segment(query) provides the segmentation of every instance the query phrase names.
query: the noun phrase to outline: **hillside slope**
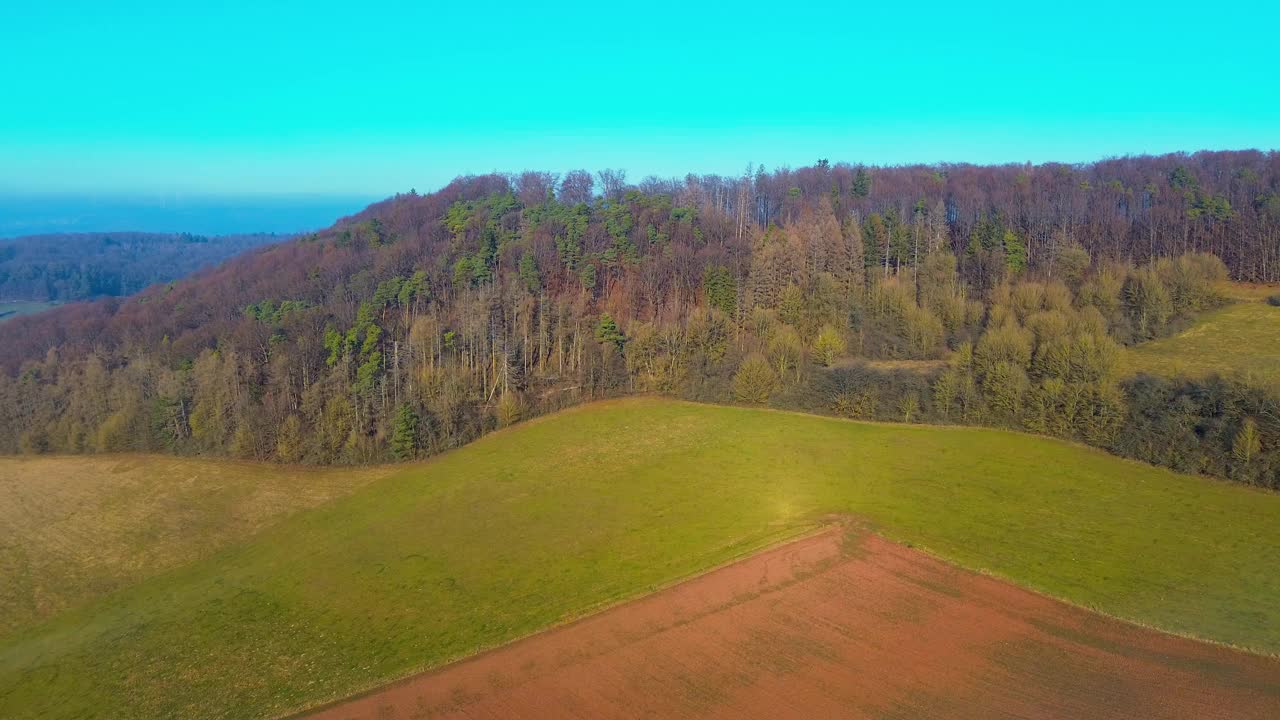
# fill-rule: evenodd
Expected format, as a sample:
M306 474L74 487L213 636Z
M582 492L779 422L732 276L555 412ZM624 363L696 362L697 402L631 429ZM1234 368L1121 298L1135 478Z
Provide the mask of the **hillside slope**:
M1213 285L1262 256L1237 245L1265 240L1271 210L1224 225L1185 203L1208 199L1190 180L1209 167L1263 176L1268 157L1252 152L1133 159L1086 166L861 168L829 164L740 178L702 177L628 185L618 172L601 172L601 192L588 172L461 177L436 193L397 195L315 234L250 252L184 281L151 287L137 296L57 308L36 318L14 318L0 328L0 453L164 452L316 464L363 464L419 458L459 446L491 430L583 401L640 391L705 401L745 401L864 419L951 422L1020 428L1080 441L1140 460L1280 488L1280 419L1275 400L1239 382L1203 389L1121 383L1116 370L1123 345L1161 335L1216 302ZM1139 181L1169 221L1142 234L1143 265L1124 231L1103 241L1088 216L1117 231L1140 227L1124 212L1068 202L1089 187ZM1232 448L1247 426L1258 447L1237 457ZM1044 215L1023 213L1026 188L1035 187ZM929 370L904 372L903 361Z
M425 464L410 467L329 505L297 515L249 542L58 617L0 644L0 715L7 717L266 717L329 700L523 635L676 580L810 528L830 513L848 513L879 526L884 534L1056 596L1163 629L1280 653L1280 543L1280 496L1153 468L1062 442L995 430L862 424L802 415L644 399L589 405L500 432Z
M1280 660L1161 633L1111 619L955 566L847 525L837 525L811 536L783 544L631 602L305 715L306 720L494 719L511 720L633 720L638 717L719 720L991 720L995 718L1077 718L1091 720L1232 720L1280 717Z
M0 638L46 617L208 555L245 538L298 511L344 495L374 479L393 472L395 468L312 468L160 456L112 456L0 458L0 579Z
M1175 335L1139 344L1131 349L1131 363L1136 370L1174 376L1201 376L1213 373L1241 377L1258 384L1280 387L1280 308L1267 304L1264 297L1250 300L1242 300L1207 313L1186 330ZM1280 293L1280 286L1271 286L1266 294Z

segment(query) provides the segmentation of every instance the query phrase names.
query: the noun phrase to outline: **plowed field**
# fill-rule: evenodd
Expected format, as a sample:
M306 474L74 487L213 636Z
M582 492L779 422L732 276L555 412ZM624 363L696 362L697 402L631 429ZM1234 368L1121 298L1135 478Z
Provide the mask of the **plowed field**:
M834 529L757 555L641 599L315 713L315 720L419 718L1192 718L1280 718L1280 661L1144 629L1026 591L994 578L965 571L872 534Z

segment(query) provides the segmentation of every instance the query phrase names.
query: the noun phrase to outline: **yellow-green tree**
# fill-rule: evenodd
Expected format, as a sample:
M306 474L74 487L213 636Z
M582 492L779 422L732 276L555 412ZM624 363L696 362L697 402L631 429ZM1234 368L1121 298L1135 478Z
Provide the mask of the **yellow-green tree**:
M1232 454L1235 460L1242 466L1248 466L1261 451L1261 443L1255 419L1246 417L1243 421L1233 440L1232 447Z
M830 367L838 357L846 351L847 345L844 334L832 325L824 325L814 342L815 357L823 366Z
M508 390L500 396L495 410L496 418L500 427L506 427L514 424L520 420L523 414L523 402L516 392Z
M773 394L779 387L779 380L770 364L762 354L754 353L743 360L732 381L734 395L739 401L762 404L767 402Z
M285 419L277 435L276 450L276 456L279 461L287 463L293 463L301 460L303 453L303 444L300 419L295 415L291 414Z

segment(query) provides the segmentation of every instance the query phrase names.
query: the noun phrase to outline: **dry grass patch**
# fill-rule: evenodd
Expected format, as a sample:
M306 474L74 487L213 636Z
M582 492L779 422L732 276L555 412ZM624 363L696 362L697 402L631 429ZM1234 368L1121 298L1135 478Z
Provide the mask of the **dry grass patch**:
M207 556L299 510L313 507L350 492L387 473L389 469L309 468L157 456L126 455L114 456L0 458L0 578L0 637L43 618L170 569Z
M1280 286L1232 283L1223 292L1238 302L1204 314L1193 326L1176 335L1140 344L1131 350L1128 357L1131 370L1170 376L1199 377L1213 373L1240 377L1256 384L1275 385L1280 382L1280 309L1264 302L1267 297L1280 292Z

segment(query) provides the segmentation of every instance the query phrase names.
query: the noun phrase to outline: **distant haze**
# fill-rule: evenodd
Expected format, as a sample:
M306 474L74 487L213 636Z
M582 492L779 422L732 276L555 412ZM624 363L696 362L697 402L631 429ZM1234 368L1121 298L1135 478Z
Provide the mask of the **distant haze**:
M317 195L281 196L104 196L82 195L0 195L0 237L55 233L88 232L186 232L205 235L253 233L292 233L328 227L338 218L358 211L379 198Z

